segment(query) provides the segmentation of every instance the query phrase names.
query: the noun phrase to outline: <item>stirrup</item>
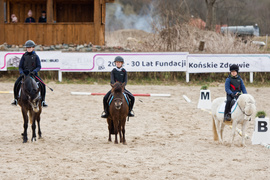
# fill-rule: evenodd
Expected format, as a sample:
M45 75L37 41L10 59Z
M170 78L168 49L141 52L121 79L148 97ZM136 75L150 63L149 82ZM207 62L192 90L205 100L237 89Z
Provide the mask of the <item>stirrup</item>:
M101 115L101 118L108 118L109 114L104 111L103 111Z
M129 110L128 116L130 117L134 117L135 115L134 116L134 111L132 109L130 112Z
M224 118L224 122L229 121L231 121L231 118L229 114L226 114Z
M41 107L48 107L48 105L44 102L46 101L42 101L41 105L43 106Z
M11 103L11 105L16 106L17 106L18 102L17 99L13 99L15 100Z

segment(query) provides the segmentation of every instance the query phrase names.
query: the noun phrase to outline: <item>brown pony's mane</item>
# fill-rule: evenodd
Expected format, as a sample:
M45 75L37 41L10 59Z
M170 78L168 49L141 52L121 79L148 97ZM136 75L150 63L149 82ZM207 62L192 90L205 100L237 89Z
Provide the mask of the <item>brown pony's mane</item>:
M119 82L117 82L113 84L112 87L112 92L115 93L122 93L123 91L123 86L121 85L124 85Z
M27 89L25 89L29 94L29 95L31 98L32 101L36 96L38 91L38 88L34 79L28 75L24 77L24 87Z

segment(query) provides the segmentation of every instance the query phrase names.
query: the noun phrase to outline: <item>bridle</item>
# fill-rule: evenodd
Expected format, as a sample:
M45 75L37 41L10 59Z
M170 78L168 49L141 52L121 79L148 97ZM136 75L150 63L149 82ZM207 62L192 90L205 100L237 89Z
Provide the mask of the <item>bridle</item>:
M249 115L245 113L245 110L244 112L238 103L238 105L243 114L247 116L251 116L252 114Z
M247 116L251 116L252 114L252 113L249 115L245 113L245 110L244 112L238 102L235 103L238 103L239 108L243 114ZM241 94L239 94L237 99L238 99Z

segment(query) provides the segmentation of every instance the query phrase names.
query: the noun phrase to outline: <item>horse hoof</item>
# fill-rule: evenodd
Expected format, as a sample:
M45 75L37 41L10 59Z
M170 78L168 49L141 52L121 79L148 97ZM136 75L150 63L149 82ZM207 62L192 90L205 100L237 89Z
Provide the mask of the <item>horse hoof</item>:
M127 143L125 142L123 142L123 145L127 145Z
M114 144L118 144L118 142L114 142Z
M31 142L32 140L32 142L36 141L36 138L32 138Z

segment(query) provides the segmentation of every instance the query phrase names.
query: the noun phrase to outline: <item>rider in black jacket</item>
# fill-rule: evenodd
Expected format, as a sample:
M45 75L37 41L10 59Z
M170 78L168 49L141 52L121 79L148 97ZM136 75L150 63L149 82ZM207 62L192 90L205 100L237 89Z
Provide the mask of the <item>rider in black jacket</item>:
M38 72L39 72L41 68L41 64L39 56L36 54L34 50L35 44L32 40L28 40L25 44L27 51L28 52L25 52L21 58L19 66L19 70L20 76L16 81L14 85L14 101L10 104L17 106L18 101L18 97L20 88L21 81L23 77L25 72L29 72L29 73L38 83L39 81L39 86L41 86L42 106L45 107L49 106L45 103L45 101L46 89L44 83L43 85L42 79L38 76Z
M116 69L115 67L111 72L111 84L113 84L118 81L119 82L124 83L124 81L126 86L128 80L127 73L127 72L122 66L124 62L124 60L121 56L117 56L114 61L116 65ZM109 106L108 101L107 103L109 97L111 93L111 89L104 97L103 99L104 111L101 117L103 118L107 118L109 114ZM133 95L125 88L124 91L124 93L128 95L129 99L131 100L129 109L129 113L128 116L130 117L134 117L134 115L132 112L133 107L134 105L135 99Z

